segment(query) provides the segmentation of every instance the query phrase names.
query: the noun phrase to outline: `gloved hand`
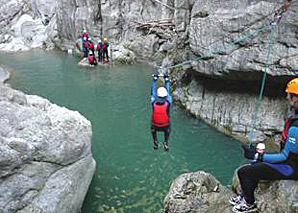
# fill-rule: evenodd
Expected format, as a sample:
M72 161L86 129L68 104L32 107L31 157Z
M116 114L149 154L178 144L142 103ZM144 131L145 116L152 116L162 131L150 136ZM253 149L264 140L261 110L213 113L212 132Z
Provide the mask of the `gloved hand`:
M154 74L156 75L153 75L154 82L155 81L159 80L158 79L158 75Z
M242 147L244 151L244 157L248 159L253 160L255 162L261 162L263 157L263 154L257 152L255 147L254 146L250 147L248 147L244 145L242 145Z
M249 146L242 145L242 147L244 151L244 156L245 158L253 160L255 156L256 152L256 148L252 146L253 147L247 147Z

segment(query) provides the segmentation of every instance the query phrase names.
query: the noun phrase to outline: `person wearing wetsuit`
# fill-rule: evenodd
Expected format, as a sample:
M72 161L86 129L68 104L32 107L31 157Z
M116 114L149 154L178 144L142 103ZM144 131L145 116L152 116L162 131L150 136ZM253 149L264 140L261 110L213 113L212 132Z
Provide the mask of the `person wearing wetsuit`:
M88 46L90 52L91 50L94 57L95 55L95 47L93 42L89 36L88 41Z
M82 52L83 50L83 57L88 57L89 47L89 46L88 42L87 37L83 37Z
M101 40L98 40L98 43L96 49L97 49L98 57L98 61L102 63L103 55L103 46L102 48L103 45Z
M109 57L108 48L109 46L108 39L105 37L102 43L103 55L103 61L104 63L108 63L109 61Z
M154 143L154 149L158 149L157 131L163 131L164 133L164 147L165 151L169 151L169 144L168 144L170 132L170 123L169 116L170 106L172 102L172 98L170 95L169 84L169 80L168 75L164 75L165 85L165 87L159 87L156 93L156 86L158 78L158 75L154 75L154 77L151 86L151 101L153 109L151 120L151 132L153 137Z
M249 212L256 208L254 194L257 185L260 180L279 180L283 179L294 180L298 180L298 119L290 119L291 122L286 122L285 129L283 132L283 136L287 140L282 144L284 149L279 153L275 153L255 154L257 153L255 148L250 148L243 146L245 158L258 161L258 163L242 166L237 172L241 187L242 194L236 197L232 197L229 201L234 205L233 212ZM298 78L295 78L288 83L286 90L291 101L291 103L295 110L295 115L292 117L296 118L298 114Z

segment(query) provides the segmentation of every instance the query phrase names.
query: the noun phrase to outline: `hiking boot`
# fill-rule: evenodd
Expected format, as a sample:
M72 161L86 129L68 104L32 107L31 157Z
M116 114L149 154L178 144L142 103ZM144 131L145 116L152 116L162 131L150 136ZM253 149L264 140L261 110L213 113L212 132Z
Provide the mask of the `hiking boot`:
M169 146L166 144L164 144L164 149L165 151L169 151Z
M257 208L255 204L249 204L244 200L246 199L242 199L241 203L237 205L236 204L233 208L233 212L246 212L244 213L252 212L256 212L257 210Z
M231 196L229 200L229 203L233 205L237 205L240 204L243 198L243 196L242 198L239 194L238 196Z

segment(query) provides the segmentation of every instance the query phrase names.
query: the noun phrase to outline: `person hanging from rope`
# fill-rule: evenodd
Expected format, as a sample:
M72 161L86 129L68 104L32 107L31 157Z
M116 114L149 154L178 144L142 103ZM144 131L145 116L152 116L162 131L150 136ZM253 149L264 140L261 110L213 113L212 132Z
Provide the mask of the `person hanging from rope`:
M169 78L167 74L163 74L163 77L165 81L165 87L159 87L156 93L156 89L157 81L160 75L155 75L153 76L153 80L151 86L151 101L153 109L152 115L151 118L151 131L153 138L154 145L154 149L158 149L157 131L161 131L164 132L164 149L165 151L169 151L169 145L170 125L169 114L170 110L170 106L172 102L172 98L170 94L169 83Z
M261 180L279 180L283 179L294 180L298 180L298 118L297 120L298 112L298 77L288 82L286 90L291 106L295 112L290 122L286 123L284 133L285 141L283 145L283 150L279 153L266 153L262 152L258 153L256 148L252 147L242 146L244 150L244 157L251 160L259 162L249 165L243 165L237 172L241 188L241 194L230 198L229 202L234 205L233 210L235 212L246 212L251 211L256 208L254 193L258 183Z

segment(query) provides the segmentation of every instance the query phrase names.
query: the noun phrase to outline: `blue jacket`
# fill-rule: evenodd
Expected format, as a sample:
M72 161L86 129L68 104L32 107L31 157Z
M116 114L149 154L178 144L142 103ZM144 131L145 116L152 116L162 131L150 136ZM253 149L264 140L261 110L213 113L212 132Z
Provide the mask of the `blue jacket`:
M154 78L151 84L151 103L153 104L156 100L157 99L156 86L157 80L154 80ZM166 101L170 104L172 103L172 98L170 94L169 83L169 81L166 81L165 83L165 87L167 91L168 95L167 93Z
M280 153L272 154L264 154L263 157L263 162L267 163L269 166L275 169L284 175L288 176L292 175L295 170L296 175L298 175L298 127L295 126L290 128L288 132L288 136L285 144L285 148ZM275 164L277 163L282 163L280 164Z

